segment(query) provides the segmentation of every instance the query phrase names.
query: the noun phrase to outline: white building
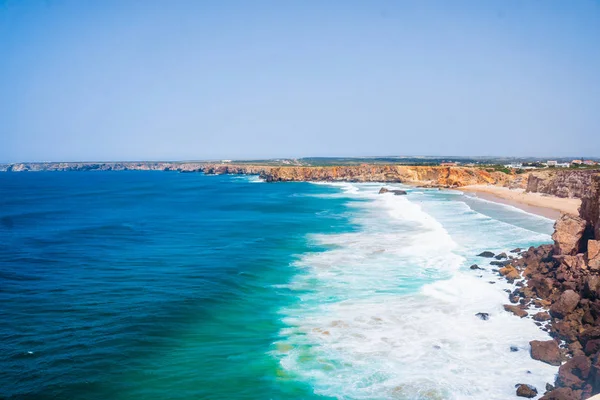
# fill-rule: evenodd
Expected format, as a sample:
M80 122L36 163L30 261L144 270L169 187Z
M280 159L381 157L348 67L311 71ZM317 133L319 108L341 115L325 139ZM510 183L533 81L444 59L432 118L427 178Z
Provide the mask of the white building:
M504 165L505 168L521 169L523 166L523 164L521 163L512 163Z

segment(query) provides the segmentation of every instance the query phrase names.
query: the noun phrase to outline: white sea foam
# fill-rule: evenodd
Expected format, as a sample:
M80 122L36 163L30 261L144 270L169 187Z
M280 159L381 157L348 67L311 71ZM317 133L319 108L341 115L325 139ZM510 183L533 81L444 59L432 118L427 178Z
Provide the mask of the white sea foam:
M505 312L502 307L508 297L502 290L510 286L490 272L471 271L466 267L476 260L473 255L483 249L507 250L507 246L523 245L548 239L547 235L533 232L516 225L504 223L475 212L459 199L447 200L442 193L415 191L408 196L377 195L378 184L345 184L335 184L348 196L361 200L348 203L359 231L329 235L316 234L310 237L316 244L328 247L327 251L304 254L294 265L299 271L288 286L301 299L293 306L280 311L287 328L282 331L275 353L289 377L310 382L317 393L338 398L367 399L505 399L514 397L516 383L530 383L542 390L546 382L552 382L556 368L530 359L528 352L528 341L548 337L528 319L519 319ZM490 320L484 321L474 315L479 312L490 313ZM516 346L520 351L510 352L510 346Z

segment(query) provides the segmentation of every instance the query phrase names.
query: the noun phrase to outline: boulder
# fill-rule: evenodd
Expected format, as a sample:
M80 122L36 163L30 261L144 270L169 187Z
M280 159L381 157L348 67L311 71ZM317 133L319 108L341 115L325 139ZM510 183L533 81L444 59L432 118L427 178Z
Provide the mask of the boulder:
M587 342L585 346L584 352L588 355L592 355L598 353L600 350L600 339L592 339Z
M587 249L587 261L588 267L592 270L600 270L600 240L588 240Z
M507 259L508 258L506 254L506 253L502 252L504 253L501 253L495 256L495 259L499 260L503 259Z
M482 270L484 269L480 267L476 264L474 264L470 266L471 271L472 270L475 270L480 269L478 270Z
M382 187L379 192L379 194L389 193L393 193L395 195L407 195L407 192L403 190L397 190L389 189Z
M557 388L547 393L542 397L538 400L581 400L581 394L569 388Z
M598 297L599 293L598 294L598 289L600 289L600 276L596 275L589 275L584 278L584 283L583 287L582 294L585 298L593 299Z
M528 314L527 312L518 306L516 305L505 305L503 306L505 310L511 312L517 316L520 316L518 317L523 318L527 316Z
M488 320L489 318L489 313L486 313L480 312L476 314L474 314L478 317L483 320Z
M566 255L554 256L554 258L559 259L563 265L569 268L568 269L573 271L582 269L584 270L588 268L585 259L584 254L580 253L576 255Z
M531 351L531 357L536 360L542 361L551 365L558 366L561 364L562 357L557 342L553 340L543 341L534 340L530 341Z
M496 255L492 252L488 251L485 251L481 253L476 256L488 258L492 258Z
M541 322L550 320L551 317L550 316L547 312L537 312L533 317L533 318L535 321L539 321Z
M586 355L580 355L572 358L564 364L560 366L557 381L559 385L576 389L582 389L585 384L585 381L589 376L591 368L591 361Z
M574 310L577 306L580 300L580 295L572 290L565 290L561 295L557 301L550 306L550 314L554 317L563 318Z
M508 265L504 267L499 269L499 272L501 275L506 277L506 279L511 280L519 279L520 275L516 268L511 265Z
M582 218L566 214L563 214L556 222L554 226L555 230L551 238L555 241L554 249L556 255L575 255L579 252L583 235L587 224Z
M526 384L518 384L516 385L517 389L516 394L519 397L533 398L533 397L537 396L538 392L536 388L530 385Z
M522 251L522 249L520 248L516 248L512 250L510 250L510 253L518 253Z

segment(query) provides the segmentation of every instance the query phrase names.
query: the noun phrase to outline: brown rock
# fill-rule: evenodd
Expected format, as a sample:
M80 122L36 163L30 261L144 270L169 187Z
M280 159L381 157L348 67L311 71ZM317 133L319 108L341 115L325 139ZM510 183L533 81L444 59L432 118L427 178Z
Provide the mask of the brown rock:
M591 362L588 357L584 355L580 355L572 358L564 364L560 366L557 381L559 385L576 389L582 389L590 373L591 366Z
M587 342L584 349L585 354L590 355L592 355L600 351L600 339L592 339Z
M516 315L522 318L526 317L528 314L527 312L518 306L514 305L505 305L503 306L505 310L511 312Z
M600 276L596 275L589 275L584 278L584 284L582 293L584 297L589 298L594 298L598 297L598 290L600 287Z
M538 400L581 400L581 394L569 388L557 388L547 393L542 397Z
M539 322L550 320L551 317L550 316L547 312L537 312L533 317L534 320L537 321L541 321Z
M545 362L551 365L558 366L561 364L561 355L560 350L556 341L552 340L544 341L532 340L534 341L530 341L531 351L531 356L533 359Z
M532 398L536 396L537 396L538 392L536 388L530 385L524 384L518 384L517 387L516 395L520 397Z
M587 262L590 269L595 270L600 270L600 240L588 240L587 249Z
M554 256L561 260L563 264L567 266L569 270L587 269L587 264L586 266L585 258L583 252L576 255L570 255Z
M560 318L564 318L568 314L572 312L577 306L579 302L580 298L579 294L572 290L567 290L562 293L560 297L550 308L550 314L554 317Z
M519 273L515 267L511 265L506 266L499 269L499 273L503 276L504 276L509 280L513 280L521 278Z
M581 246L581 242L586 226L586 221L579 217L566 214L563 214L556 222L554 226L555 231L552 237L555 243L555 254L560 255L574 255L578 253Z

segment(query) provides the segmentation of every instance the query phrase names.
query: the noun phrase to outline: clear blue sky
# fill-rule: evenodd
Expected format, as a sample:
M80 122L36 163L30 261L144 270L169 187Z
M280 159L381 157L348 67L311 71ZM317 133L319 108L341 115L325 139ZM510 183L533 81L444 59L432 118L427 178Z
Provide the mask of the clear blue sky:
M0 162L27 161L115 160L165 160L317 156L428 155L600 156L600 1L503 0L495 1L254 1L0 0Z

